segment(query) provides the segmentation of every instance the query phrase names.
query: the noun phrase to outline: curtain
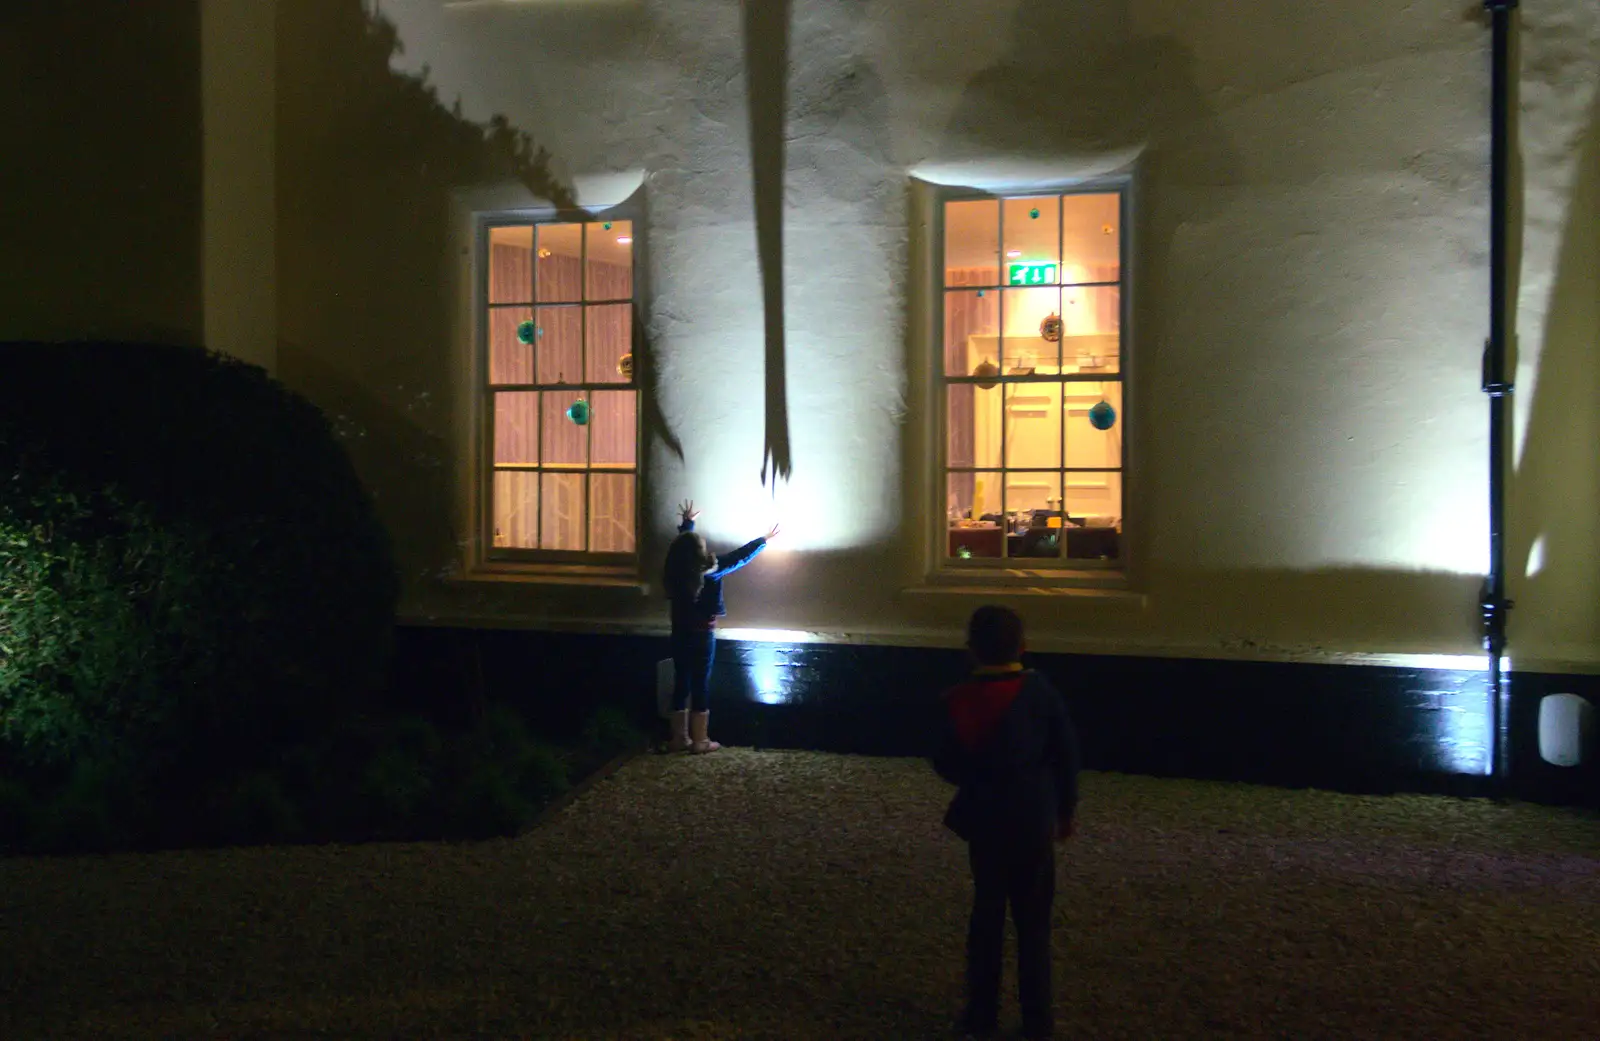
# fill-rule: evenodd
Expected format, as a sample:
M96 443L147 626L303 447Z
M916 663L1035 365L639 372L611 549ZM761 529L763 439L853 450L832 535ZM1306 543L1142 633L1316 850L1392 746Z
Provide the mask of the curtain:
M551 256L537 262L539 302L569 304L573 307L539 307L537 317L545 334L528 347L515 338L516 324L535 315L533 307L497 307L490 309L490 381L497 383L526 383L534 381L534 350L540 350L540 366L558 370L573 382L617 385L613 388L496 392L494 406L495 464L637 466L637 393L618 371L619 359L632 351L632 303L583 305L581 300L628 300L632 294L633 271L627 266L589 260L585 287L584 266L576 256ZM496 546L580 550L588 525L589 550L596 552L632 552L635 547L635 473L594 472L586 482L583 473L495 472L493 486L494 539ZM488 278L489 301L496 303L529 303L535 271L529 248L491 243ZM589 423L579 426L565 412L580 396L590 404ZM575 371L580 331L588 350L583 373ZM543 510L543 546L539 546L539 515ZM554 380L557 373L540 371L539 380Z

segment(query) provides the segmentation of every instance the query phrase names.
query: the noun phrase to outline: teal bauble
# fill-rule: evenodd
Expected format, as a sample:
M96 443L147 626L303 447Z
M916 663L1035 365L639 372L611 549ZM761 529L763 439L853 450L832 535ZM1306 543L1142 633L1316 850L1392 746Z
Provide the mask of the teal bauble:
M517 334L520 341L525 344L532 344L537 335L537 328L533 320L525 320L518 325L517 330Z
M1089 408L1088 417L1091 425L1098 430L1105 431L1110 429L1116 422L1117 417L1115 408L1104 400Z
M577 425L582 426L587 424L590 418L590 406L585 400L580 398L568 407L565 413L568 419Z

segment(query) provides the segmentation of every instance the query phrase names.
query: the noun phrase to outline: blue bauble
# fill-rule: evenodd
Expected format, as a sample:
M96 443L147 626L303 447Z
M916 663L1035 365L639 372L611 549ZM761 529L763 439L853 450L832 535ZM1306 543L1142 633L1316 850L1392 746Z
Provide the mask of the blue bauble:
M590 406L585 400L579 399L566 409L565 415L575 424L581 426L586 425L590 417Z
M1088 417L1092 426L1101 431L1109 430L1115 424L1117 416L1114 407L1105 401L1101 401L1089 409Z

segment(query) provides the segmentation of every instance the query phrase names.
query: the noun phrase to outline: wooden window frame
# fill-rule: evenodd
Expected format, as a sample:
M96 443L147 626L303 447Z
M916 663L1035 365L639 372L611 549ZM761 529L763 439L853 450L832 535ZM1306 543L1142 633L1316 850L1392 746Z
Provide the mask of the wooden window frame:
M475 214L472 231L474 263L472 277L474 371L472 387L476 440L474 488L476 551L471 571L481 574L589 577L630 580L639 576L642 533L644 388L642 384L641 275L645 250L640 208L616 206L594 214L566 214L551 208L498 210ZM577 307L583 316L589 306L627 304L631 307L630 348L634 364L630 381L613 383L575 382L545 383L536 370L534 384L496 384L491 381L491 309L503 307L527 307L538 316L538 279L537 232L529 271L534 286L526 303L490 302L490 235L495 228L568 224L583 226L612 221L630 221L632 265L631 296L626 300L588 300L587 238L580 254L581 290L578 300L559 302ZM635 393L633 466L596 468L591 460L580 467L546 467L542 458L535 464L500 465L495 460L495 394L508 392L564 390L580 391L590 400L596 392L631 390ZM584 538L586 545L592 534L593 475L633 477L633 549L629 553L495 546L495 475L501 471L573 473L584 475ZM586 358L588 330L584 319L581 344ZM542 526L544 490L541 486L539 512ZM542 404L535 420L543 427ZM586 436L593 441L592 422Z

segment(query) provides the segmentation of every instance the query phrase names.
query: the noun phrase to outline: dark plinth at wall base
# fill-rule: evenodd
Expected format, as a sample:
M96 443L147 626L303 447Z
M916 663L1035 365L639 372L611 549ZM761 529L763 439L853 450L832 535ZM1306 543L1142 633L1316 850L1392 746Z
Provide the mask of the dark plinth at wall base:
M1027 663L1050 676L1064 693L1083 740L1086 767L1098 770L1361 792L1490 793L1487 688L1483 671L1101 655L1029 654ZM711 692L714 736L731 745L897 756L927 756L939 730L938 692L964 674L965 656L957 650L879 646L720 641ZM597 706L619 707L643 725L654 726L657 662L669 655L664 637L407 626L399 631L394 697L404 706L446 718L466 718L488 701L512 702L551 735L574 734ZM1541 759L1538 736L1540 701L1548 693L1570 693L1600 703L1600 676L1512 673L1510 681L1511 769L1505 793L1536 801L1600 805L1600 748L1588 748L1580 766L1558 767Z

